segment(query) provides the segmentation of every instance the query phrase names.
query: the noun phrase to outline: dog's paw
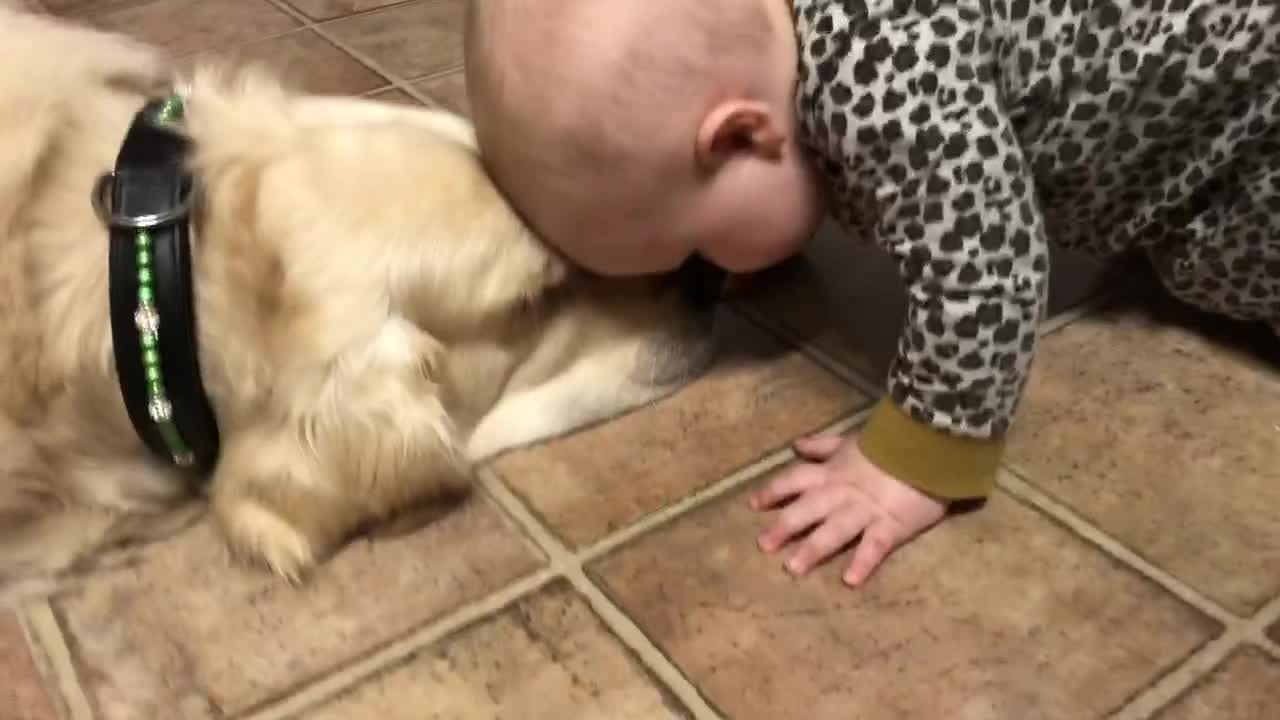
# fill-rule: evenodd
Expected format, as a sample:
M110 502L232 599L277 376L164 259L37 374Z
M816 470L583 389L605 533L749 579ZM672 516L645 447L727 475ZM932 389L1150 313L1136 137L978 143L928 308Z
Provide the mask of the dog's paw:
M235 555L249 562L261 565L293 584L299 584L316 563L317 551L310 539L285 519L265 506L250 500L244 500L220 508L217 514L230 547Z

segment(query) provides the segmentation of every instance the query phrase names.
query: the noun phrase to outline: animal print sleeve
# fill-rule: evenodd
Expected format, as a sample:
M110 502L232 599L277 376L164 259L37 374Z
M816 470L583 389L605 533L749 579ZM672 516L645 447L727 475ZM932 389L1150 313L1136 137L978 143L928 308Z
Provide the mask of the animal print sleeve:
M828 2L797 0L796 11L802 56L797 110L822 170L832 185L837 217L854 233L873 239L896 258L907 292L908 311L888 381L891 400L911 418L953 438L986 439L1006 433L1023 387L1046 295L1048 263L1047 246L1030 173L1000 98L992 33L982 13L961 3Z

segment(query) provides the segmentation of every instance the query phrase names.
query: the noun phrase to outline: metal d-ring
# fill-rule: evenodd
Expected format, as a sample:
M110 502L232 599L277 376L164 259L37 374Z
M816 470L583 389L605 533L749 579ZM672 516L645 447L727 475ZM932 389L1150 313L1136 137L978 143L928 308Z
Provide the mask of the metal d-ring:
M173 208L157 213L137 215L117 214L110 206L110 194L113 189L116 173L112 171L101 175L96 182L91 197L95 212L100 220L110 227L130 229L146 229L170 224L187 216L191 209L193 193L189 189L184 193L179 201Z

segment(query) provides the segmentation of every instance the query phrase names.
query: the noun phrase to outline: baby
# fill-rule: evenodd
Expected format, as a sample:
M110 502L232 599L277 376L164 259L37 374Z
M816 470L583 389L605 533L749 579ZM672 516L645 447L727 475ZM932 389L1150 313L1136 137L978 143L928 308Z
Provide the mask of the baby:
M479 141L494 179L531 226L581 265L606 275L668 271L696 252L731 271L757 270L795 253L828 207L854 238L876 244L895 258L907 290L908 310L884 397L857 438L814 437L796 443L804 462L779 475L749 500L756 510L784 506L758 541L771 554L797 540L784 566L802 575L860 536L843 580L860 585L893 549L942 520L950 503L988 495L1035 351L1037 326L1046 309L1050 241L1102 255L1140 248L1174 296L1210 311L1280 327L1280 20L1275 3L1255 1L1146 0L477 0L470 5L466 46L467 82Z

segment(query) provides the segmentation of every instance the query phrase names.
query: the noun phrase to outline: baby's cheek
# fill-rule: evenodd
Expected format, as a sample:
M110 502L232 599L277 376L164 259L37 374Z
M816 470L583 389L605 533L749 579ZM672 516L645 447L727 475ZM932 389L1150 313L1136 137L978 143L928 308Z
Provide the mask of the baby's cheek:
M717 265L732 273L749 273L761 270L784 260L798 251L802 244L793 237L784 237L776 233L760 232L761 228L757 228L753 231L747 231L727 236L701 250L703 255Z

